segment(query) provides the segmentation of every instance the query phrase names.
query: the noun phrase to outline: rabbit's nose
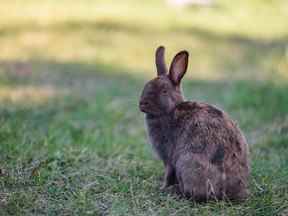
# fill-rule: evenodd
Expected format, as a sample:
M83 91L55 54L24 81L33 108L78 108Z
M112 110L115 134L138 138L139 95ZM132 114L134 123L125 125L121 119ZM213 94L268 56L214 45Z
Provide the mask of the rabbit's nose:
M149 107L149 103L146 101L140 101L139 106L139 107L142 112L146 112L148 107Z
M147 106L149 103L146 101L141 101L140 104L140 106Z

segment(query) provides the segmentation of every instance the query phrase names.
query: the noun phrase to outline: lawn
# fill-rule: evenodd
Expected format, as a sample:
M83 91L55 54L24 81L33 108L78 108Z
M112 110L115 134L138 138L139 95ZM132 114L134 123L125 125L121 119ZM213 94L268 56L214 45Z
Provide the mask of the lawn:
M288 215L288 21L288 2L284 0L268 0L238 1L218 0L212 8L171 8L159 0L136 1L88 0L79 1L65 0L17 0L13 1L1 0L0 8L0 215L260 215ZM143 116L138 109L138 99L144 84L155 75L154 52L158 45L165 45L169 62L177 50L187 49L190 53L190 65L183 85L186 98L190 100L199 100L214 104L226 110L238 123L243 130L250 144L251 172L250 185L251 195L245 203L213 202L199 204L159 191L164 170L161 162L155 159L146 138Z

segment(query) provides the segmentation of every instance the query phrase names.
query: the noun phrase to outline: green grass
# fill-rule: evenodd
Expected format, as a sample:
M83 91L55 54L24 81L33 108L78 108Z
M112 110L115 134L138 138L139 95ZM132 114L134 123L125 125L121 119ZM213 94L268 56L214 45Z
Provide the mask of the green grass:
M286 215L288 211L288 138L288 22L288 5L286 0L264 1L259 0L235 2L219 0L216 6L211 8L191 8L173 10L159 1L123 1L19 0L7 1L0 3L0 203L0 215L262 215ZM237 121L247 136L250 145L252 171L250 180L251 196L246 202L239 204L224 202L212 202L205 204L198 204L178 198L159 190L163 173L162 163L154 158L146 139L143 117L137 106L139 95L145 82L154 76L154 50L160 44L167 46L167 59L171 59L177 50L186 49L191 53L189 71L184 82L185 95L188 99L204 101L215 104L224 109Z

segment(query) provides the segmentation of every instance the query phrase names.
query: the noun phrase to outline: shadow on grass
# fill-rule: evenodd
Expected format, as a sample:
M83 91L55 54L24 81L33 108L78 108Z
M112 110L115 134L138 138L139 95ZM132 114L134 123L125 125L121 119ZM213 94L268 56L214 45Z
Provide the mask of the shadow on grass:
M64 92L67 94L58 94L66 100L68 97L71 104L73 101L84 101L89 109L89 104L93 104L97 103L98 107L104 110L106 106L103 101L113 104L115 100L127 108L135 113L139 113L137 104L139 96L147 79L131 72L127 73L128 69L99 63L91 64L87 64L71 62L59 62L35 60L27 62L2 62L0 65L2 71L1 75L7 79L3 85L13 87L22 86L35 87L35 92L41 88L46 89L56 92L50 95L57 97L57 92ZM245 127L256 127L261 122L271 121L286 116L288 108L288 98L286 94L288 89L288 85L266 81L232 80L228 79L216 80L194 80L184 79L184 88L185 96L191 100L200 100L215 104L236 115L236 119ZM47 96L49 92L46 94L43 90L43 97ZM39 91L39 97L41 97L41 91ZM29 94L27 100L29 102ZM78 102L75 102L76 107Z
M3 81L2 86L45 86L50 86L56 89L65 89L72 92L77 95L90 97L98 93L99 89L108 95L121 95L134 98L136 103L146 81L148 81L146 77L135 74L131 71L127 73L128 69L118 66L113 66L99 63L91 64L68 62L63 62L36 60L26 62L14 61L0 63L0 74ZM202 96L204 100L211 100L215 103L234 106L240 108L254 107L258 109L262 106L267 108L276 103L275 109L284 113L286 107L283 108L287 98L284 93L286 92L287 82L278 83L266 81L242 80L232 80L228 79L216 80L197 80L184 78L184 91L188 98L200 100ZM267 98L267 104L265 104L264 98ZM227 96L227 92L230 92L231 96Z

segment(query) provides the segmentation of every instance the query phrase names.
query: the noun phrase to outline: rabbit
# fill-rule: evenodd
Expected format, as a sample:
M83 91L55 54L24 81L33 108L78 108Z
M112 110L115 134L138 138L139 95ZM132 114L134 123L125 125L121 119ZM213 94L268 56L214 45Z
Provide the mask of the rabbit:
M139 108L145 115L145 119L148 136L156 155L163 161L165 169L164 181L161 190L173 185L179 187L179 192L183 197L197 201L219 200L223 199L239 201L243 201L249 196L248 181L250 171L249 162L249 151L246 139L237 125L225 112L214 106L203 102L189 101L185 101L182 91L181 85L181 81L187 69L189 55L187 51L180 51L173 59L168 72L167 70L164 58L165 47L161 46L157 48L155 57L157 73L157 77L146 83L140 97Z

